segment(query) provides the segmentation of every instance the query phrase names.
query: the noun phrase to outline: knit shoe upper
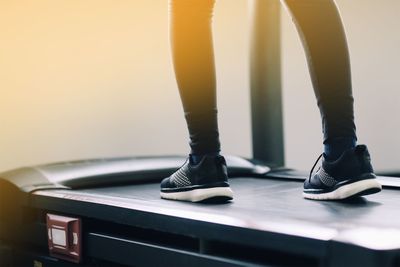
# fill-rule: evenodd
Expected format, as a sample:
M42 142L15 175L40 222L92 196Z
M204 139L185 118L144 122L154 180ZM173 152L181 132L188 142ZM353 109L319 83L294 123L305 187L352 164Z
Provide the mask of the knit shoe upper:
M376 180L376 176L374 173L369 152L365 145L359 145L354 148L347 150L335 161L328 161L324 154L322 157L322 164L315 174L310 173L310 177L304 182L304 195L306 198L317 199L342 199L357 195L364 195L378 192L381 190L381 186Z
M181 168L180 168L169 177L165 178L161 183L161 197L164 198L178 200L183 200L195 202L207 199L220 197L224 199L232 199L232 192L229 187L226 162L223 156L207 156L206 154L198 164L194 164L190 156Z

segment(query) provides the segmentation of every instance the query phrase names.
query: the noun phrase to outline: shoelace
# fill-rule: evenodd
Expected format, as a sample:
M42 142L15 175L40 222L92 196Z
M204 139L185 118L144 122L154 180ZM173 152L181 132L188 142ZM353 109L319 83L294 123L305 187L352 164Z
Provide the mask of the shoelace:
M311 178L314 170L316 166L322 157L323 156L323 152L317 159L312 168L309 175L309 182L311 182Z

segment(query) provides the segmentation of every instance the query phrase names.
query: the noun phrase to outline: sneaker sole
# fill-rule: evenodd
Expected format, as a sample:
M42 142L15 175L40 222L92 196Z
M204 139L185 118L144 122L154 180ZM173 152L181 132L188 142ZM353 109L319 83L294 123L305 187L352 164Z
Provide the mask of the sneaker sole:
M161 192L160 193L161 198L165 199L185 201L196 202L208 201L215 202L225 202L233 199L233 191L228 187L216 187L214 188L196 189L188 191L178 192L173 192L169 193Z
M341 200L346 199L352 197L367 195L377 193L382 190L382 185L375 179L367 179L342 186L331 192L327 193L320 193L322 194L315 193L315 194L303 192L303 197L307 199L318 200Z

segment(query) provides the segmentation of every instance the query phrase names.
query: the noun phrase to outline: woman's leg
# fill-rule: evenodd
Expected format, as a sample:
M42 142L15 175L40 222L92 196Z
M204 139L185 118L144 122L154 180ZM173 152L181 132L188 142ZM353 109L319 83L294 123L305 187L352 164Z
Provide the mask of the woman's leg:
M356 146L356 138L350 68L348 48L342 22L336 6L333 0L283 0L291 14L296 25L306 52L308 63L319 108L321 113L324 137L324 154L322 165L314 175L310 172L310 177L304 182L304 197L312 199L342 199L358 195L364 195L379 192L382 186L376 181L370 161L370 156L366 146Z
M303 43L306 52L309 68L318 105L321 113L324 137L325 151L332 159L338 158L344 150L355 146L356 136L356 129L354 121L354 114L349 53L345 34L342 22L336 6L333 0L285 0L284 2L292 15Z
M170 0L171 15L170 20L170 31L174 68L190 136L191 155L184 165L169 177L164 179L161 184L161 198L189 201L195 202L212 199L223 201L232 199L232 192L228 185L227 169L225 159L219 155L220 147L217 120L216 89L216 84L213 49L212 30L211 24L215 0Z
M212 153L219 153L220 147L217 118L216 87L212 31L212 19L215 0L170 0L170 38L172 50L174 68L190 137L191 154L197 156Z

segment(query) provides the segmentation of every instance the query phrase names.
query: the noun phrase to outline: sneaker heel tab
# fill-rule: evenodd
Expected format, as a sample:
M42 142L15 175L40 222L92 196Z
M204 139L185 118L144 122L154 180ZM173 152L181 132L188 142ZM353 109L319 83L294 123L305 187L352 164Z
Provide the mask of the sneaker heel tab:
M370 154L369 153L368 149L366 145L359 145L355 147L355 153L357 154L364 155L369 157Z
M368 172L373 173L374 171L371 162L371 158L370 154L366 145L361 145L356 147L356 154L358 155L358 159L361 165L364 172ZM359 147L361 148L358 148Z
M364 154L367 150L366 146L364 145L357 145L354 149L354 153L358 155L360 155Z
M221 163L225 165L226 165L226 159L222 156L220 155L216 157L215 160L217 163Z
M227 178L228 174L228 169L226 161L224 157L220 155L216 157L214 162L217 169L217 171L221 176L221 177L224 182Z

